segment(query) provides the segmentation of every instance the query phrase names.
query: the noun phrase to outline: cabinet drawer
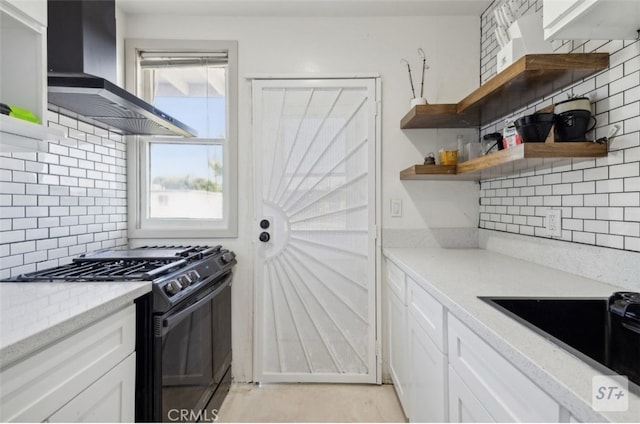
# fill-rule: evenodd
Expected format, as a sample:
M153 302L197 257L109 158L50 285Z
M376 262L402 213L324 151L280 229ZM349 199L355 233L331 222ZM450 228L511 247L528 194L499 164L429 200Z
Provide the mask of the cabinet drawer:
M0 378L2 382L0 397L0 421L42 421L55 412L133 352L135 348L135 306L131 305L55 343L0 371Z
M444 340L444 308L437 300L426 291L412 278L407 276L407 284L409 292L408 300L409 312L418 324L422 326L425 332L431 339L439 350L446 353L446 348Z
M406 304L406 288L405 273L389 259L385 260L386 266L386 281L388 286L400 299L405 306Z
M449 313L448 323L449 362L467 386L497 422L512 422L517 421L532 422L558 422L560 418L560 406L547 394L473 332Z

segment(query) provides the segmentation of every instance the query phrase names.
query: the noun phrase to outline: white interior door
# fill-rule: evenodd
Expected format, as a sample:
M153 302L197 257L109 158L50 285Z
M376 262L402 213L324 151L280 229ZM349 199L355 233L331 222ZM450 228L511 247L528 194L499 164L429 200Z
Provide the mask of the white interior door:
M256 210L255 255L255 311L254 380L260 382L376 382L376 187L376 79L285 80L253 80L253 100Z

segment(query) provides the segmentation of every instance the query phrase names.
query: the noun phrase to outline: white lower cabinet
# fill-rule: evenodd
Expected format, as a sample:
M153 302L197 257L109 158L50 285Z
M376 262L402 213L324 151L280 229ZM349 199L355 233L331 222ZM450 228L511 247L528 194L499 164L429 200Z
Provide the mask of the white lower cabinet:
M446 405L446 357L432 341L416 316L410 311L409 316L410 395L410 418L412 422L447 422Z
M496 422L493 418L471 391L464 383L452 367L449 366L448 380L449 388L449 422L463 423L486 422Z
M388 318L388 334L390 342L388 350L389 356L389 370L396 392L405 412L408 416L408 403L406 386L407 380L407 352L407 316L406 307L399 297L394 294L392 290L387 290L387 296Z
M135 408L135 353L133 353L64 406L48 418L48 422L133 422L135 418L134 412Z
M465 325L449 313L448 318L448 358L451 368L485 409L495 422L560 422L560 405ZM458 406L452 405L452 416Z
M403 269L387 258L385 262L386 272L388 362L390 374L406 415L411 422L552 422L569 421L569 411L563 411L559 404L473 331L454 316L425 288L431 286L427 281L412 279L413 272Z
M389 372L405 414L411 422L445 422L447 415L446 400L446 363L443 322L444 316L444 308L414 280L406 274L391 261L386 259L386 274L388 362Z
M443 422L447 420L446 401L446 367L447 361L444 352L444 309L441 304L421 287L418 282L407 276L408 305L409 354L410 418L412 422Z
M404 411L407 416L409 415L409 401L407 397L408 348L407 331L407 319L406 296L405 278L403 273L390 261L386 261L386 276L387 336L388 343L387 347L389 372L396 392Z
M133 421L135 402L135 326L136 310L133 304L108 316L0 370L0 421L4 422L79 421L108 422L116 420Z

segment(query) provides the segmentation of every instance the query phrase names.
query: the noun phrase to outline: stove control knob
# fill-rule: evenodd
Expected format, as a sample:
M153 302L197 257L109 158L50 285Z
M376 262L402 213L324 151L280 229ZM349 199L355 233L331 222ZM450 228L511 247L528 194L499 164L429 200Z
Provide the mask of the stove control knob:
M200 277L197 271L193 270L188 272L188 276L191 280L192 283L194 283L198 281Z
M233 252L227 252L222 255L221 259L224 264L227 264L233 261L235 257L235 253Z
M180 291L181 289L182 291L182 285L176 280L170 280L165 287L165 292L171 296L174 295Z
M191 283L192 282L188 275L185 274L178 277L177 279L182 287L184 288L188 287Z

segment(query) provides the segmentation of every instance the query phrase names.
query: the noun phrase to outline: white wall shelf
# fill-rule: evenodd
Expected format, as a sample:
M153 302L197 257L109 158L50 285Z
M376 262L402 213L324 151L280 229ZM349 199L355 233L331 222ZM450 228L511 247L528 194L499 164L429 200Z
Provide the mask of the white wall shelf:
M0 54L2 58L0 62L0 102L21 107L30 111L42 122L46 121L47 106L46 85L46 2L42 1L37 2L0 0ZM4 115L0 115L0 152L31 151L46 150L45 140L58 139L65 136L62 132L52 131L42 124L36 124Z
M47 141L57 141L66 137L63 130L49 128L41 124L37 124L5 115L0 115L0 152L16 152L39 151L47 151Z

